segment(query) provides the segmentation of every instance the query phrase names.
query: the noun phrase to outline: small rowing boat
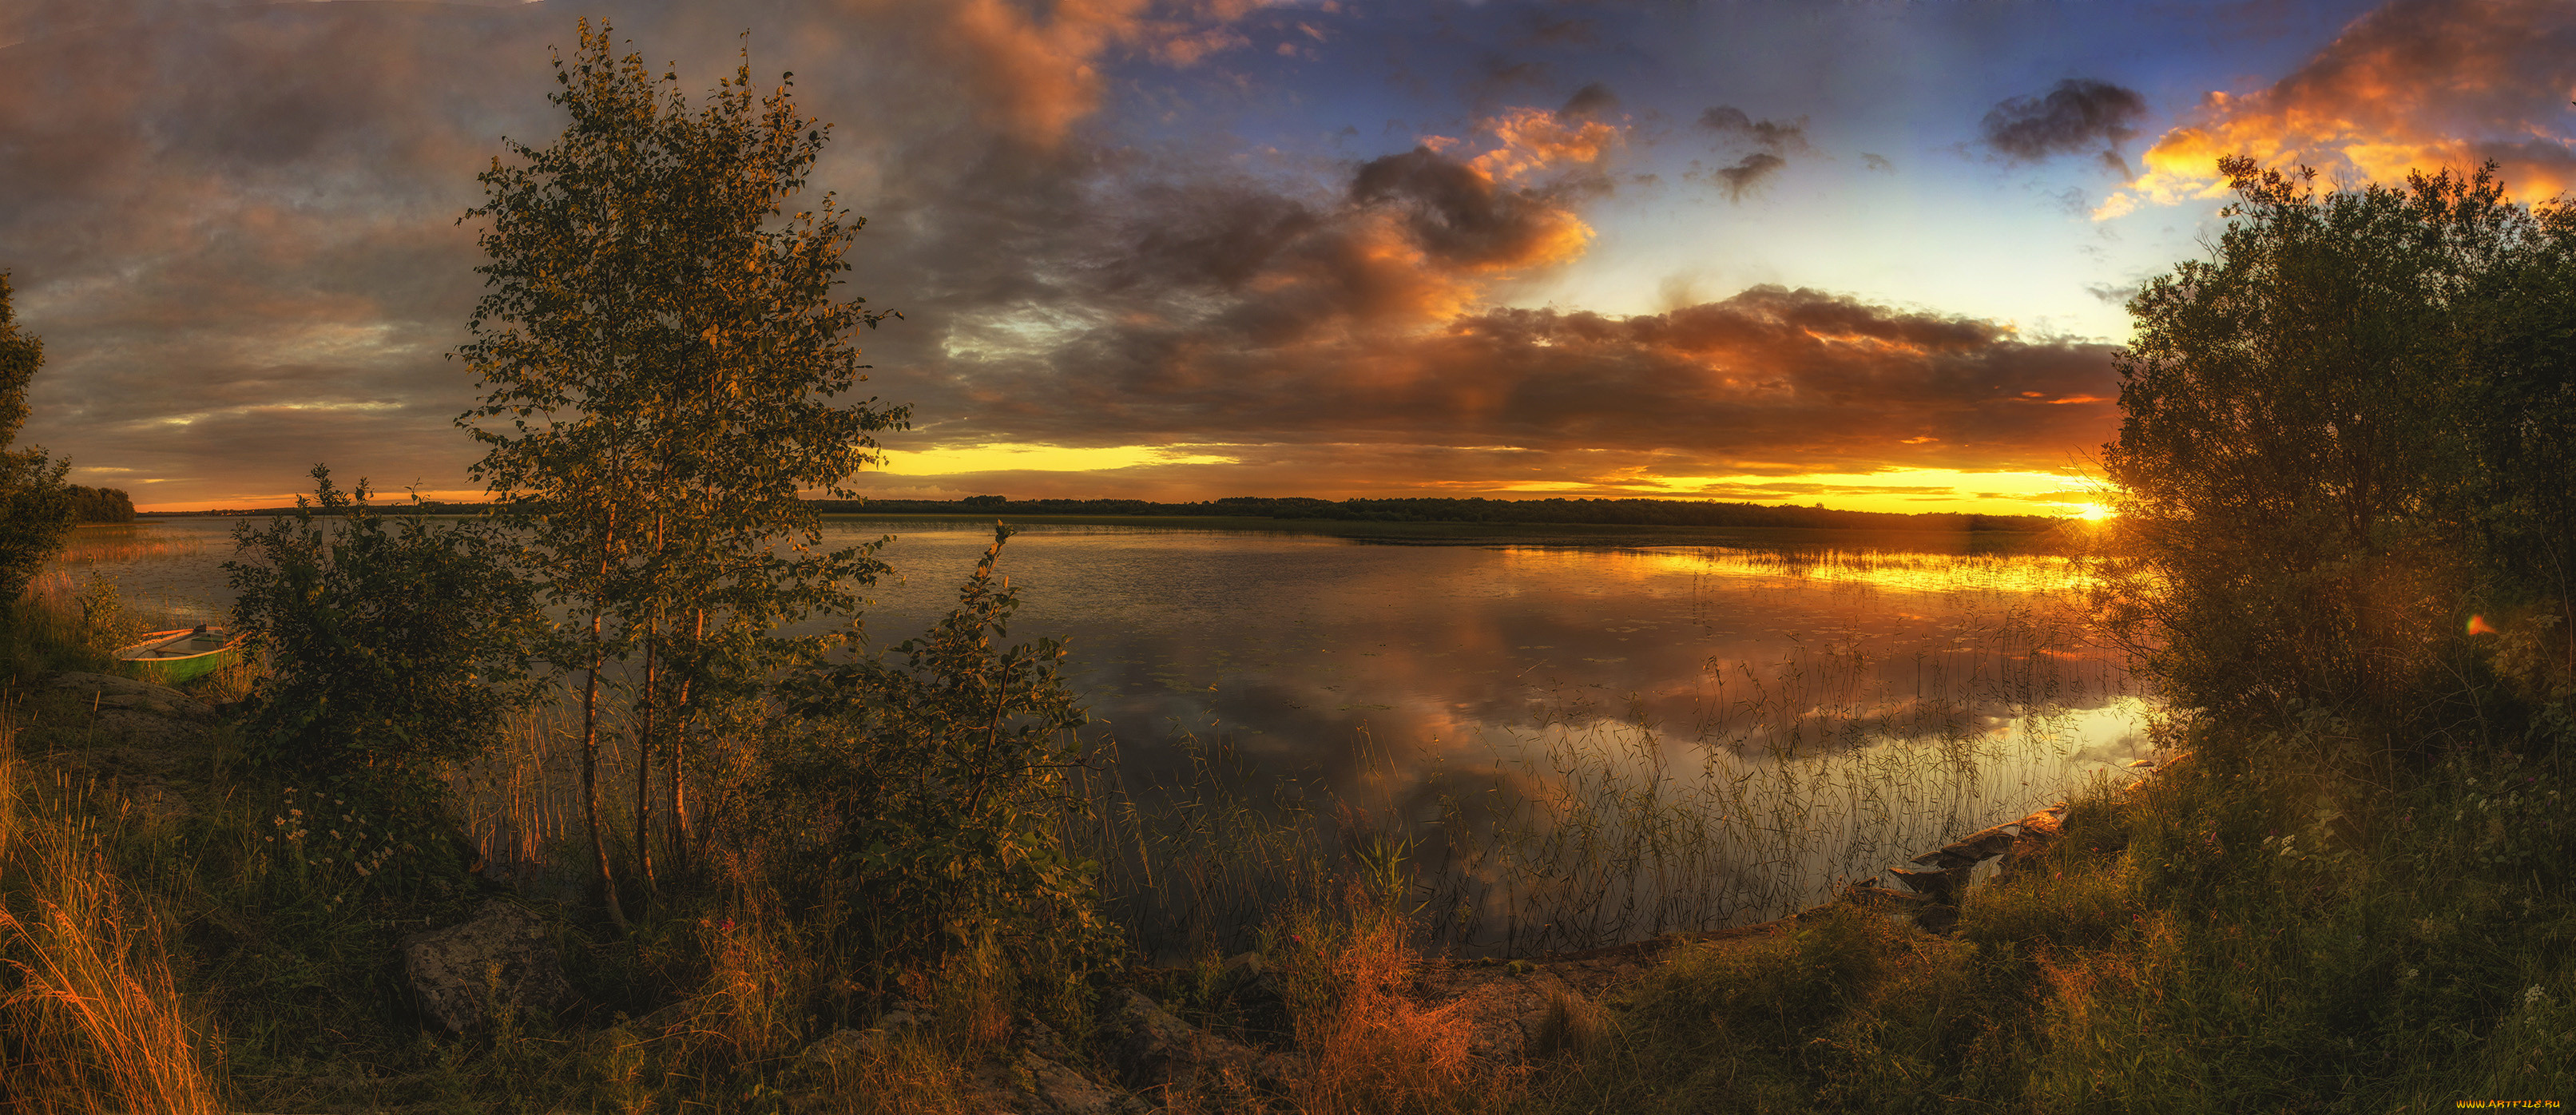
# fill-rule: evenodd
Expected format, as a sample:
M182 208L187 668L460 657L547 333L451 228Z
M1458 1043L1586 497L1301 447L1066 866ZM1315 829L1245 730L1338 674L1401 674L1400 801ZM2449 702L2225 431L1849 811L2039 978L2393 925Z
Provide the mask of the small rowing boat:
M219 626L200 625L194 628L149 633L144 642L115 651L116 659L136 664L145 680L167 685L174 685L200 677L237 659L242 639Z

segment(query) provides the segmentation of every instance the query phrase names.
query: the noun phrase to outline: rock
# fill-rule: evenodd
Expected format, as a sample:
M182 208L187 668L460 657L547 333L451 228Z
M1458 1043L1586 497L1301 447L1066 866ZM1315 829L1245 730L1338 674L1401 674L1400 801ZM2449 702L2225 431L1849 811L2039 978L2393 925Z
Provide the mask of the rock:
M2007 823L1981 830L1932 852L1915 857L1911 862L1936 866L1945 869L1968 866L2000 854L2009 849L2014 841L2016 825Z
M2006 882L2025 872L2036 871L2063 830L2058 817L2042 812L2024 820L2021 833L2003 859L1997 882Z
M92 705L104 715L108 710L134 711L160 717L205 720L213 715L212 707L174 688L120 676L80 672L66 672L52 676L46 683L49 688L66 689L90 698Z
M1267 967L1265 958L1258 951L1247 951L1223 960L1219 970L1219 980L1227 986L1234 987L1248 986L1261 979Z
M1927 932L1939 934L1949 933L1956 927L1959 915L1956 908L1948 905L1926 905L1915 917L1915 924Z
M1924 894L1901 891L1883 887L1855 885L1845 889L1844 895L1847 899L1860 904L1882 907L1895 907L1909 909L1920 906L1933 900ZM1930 873L1942 876L1947 873Z
M497 898L486 902L471 921L444 929L407 935L400 944L407 981L425 1017L448 1032L462 1035L487 1025L496 1009L551 1011L571 999L571 990L542 922L533 914Z
M1282 1075L1272 1058L1247 1046L1190 1026L1133 988L1112 992L1106 1023L1119 1037L1115 1049L1116 1069L1123 1084L1148 1096L1170 1094L1177 1088L1213 1081L1233 1089L1277 1089Z
M812 1042L791 1059L786 1074L791 1081L800 1084L817 1084L832 1080L881 1048L886 1036L882 1029L861 1030L843 1027Z
M48 690L64 691L85 710L85 720L76 731L86 748L123 747L157 755L202 744L212 717L211 707L170 687L112 675L68 672L51 676L43 685Z
M1144 1115L1152 1109L1136 1097L1101 1083L1033 1049L1020 1052L1014 1076L1026 1081L1018 1090L1025 1096L1026 1104L1012 1109L1047 1115Z
M1945 905L1954 903L1958 890L1975 868L1976 860L1958 866L1932 870L1894 868L1889 871L1901 884L1930 902Z

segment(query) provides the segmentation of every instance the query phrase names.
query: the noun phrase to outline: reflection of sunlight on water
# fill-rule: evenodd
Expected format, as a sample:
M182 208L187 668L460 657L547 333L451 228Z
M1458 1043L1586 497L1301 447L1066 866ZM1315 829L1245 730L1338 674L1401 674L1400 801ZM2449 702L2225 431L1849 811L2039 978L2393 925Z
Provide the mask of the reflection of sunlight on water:
M1313 821L1340 803L1412 825L1417 878L1444 908L1464 904L1453 939L1491 948L1576 947L1772 917L1947 839L2064 797L2078 780L2139 753L2151 705L2131 690L2123 659L2094 640L2085 563L2061 557L1738 548L1386 547L1281 535L1040 526L1012 541L1004 569L1027 593L1010 638L1071 637L1073 678L1140 786L1180 803L1201 745L1244 765L1236 802ZM228 607L229 520L170 520L88 535L59 567L77 579L94 568L116 579L129 602L198 623ZM885 555L905 577L880 586L867 626L887 646L925 628L990 538L989 527L944 523L834 525L827 546L899 533ZM1312 848L1329 847L1343 821L1325 820Z
M1518 547L1507 551L1515 562L1580 567L1586 576L1601 576L1604 556L1617 556L1613 574L1634 578L1676 574L1737 578L1780 577L1825 584L1846 583L1912 592L2060 593L2088 588L2095 582L2085 559L2051 555L1965 555L1867 550L1735 548L1731 547L1642 548L1605 552L1545 547Z

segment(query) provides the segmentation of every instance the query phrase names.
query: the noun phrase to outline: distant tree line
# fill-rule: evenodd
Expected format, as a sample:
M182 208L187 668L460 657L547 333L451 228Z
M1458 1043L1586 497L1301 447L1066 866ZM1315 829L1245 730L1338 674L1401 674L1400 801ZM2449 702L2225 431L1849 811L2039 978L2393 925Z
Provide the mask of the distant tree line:
M137 516L128 493L120 489L87 487L78 485L70 485L69 492L76 520L83 523L120 523L133 521Z
M1032 515L1218 516L1421 523L1559 524L1965 531L2043 531L2063 521L2049 516L1940 513L1915 514L1837 510L1824 508L1656 499L1565 499L1411 498L1328 500L1304 497L1232 497L1186 504L1113 499L1010 500L1000 496L981 495L954 501L906 500L818 501L821 510L836 513L1012 513Z

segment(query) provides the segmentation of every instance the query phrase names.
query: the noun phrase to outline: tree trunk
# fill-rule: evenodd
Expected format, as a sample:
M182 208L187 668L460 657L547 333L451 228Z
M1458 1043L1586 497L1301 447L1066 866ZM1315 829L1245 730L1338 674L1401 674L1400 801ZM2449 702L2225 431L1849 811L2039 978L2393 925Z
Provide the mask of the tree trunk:
M604 661L604 649L601 644L601 616L594 611L590 628L591 658L584 695L582 773L587 828L592 844L605 907L612 922L622 935L630 930L619 901L610 860L605 845L601 817L602 797L597 777L598 758L597 705L600 670Z
M694 675L684 672L675 706L668 764L668 806L666 812L670 834L670 856L675 869L684 869L690 827L685 806L684 777L684 759L689 725L694 722L694 710L691 705ZM693 609L693 627L690 645L691 661L703 669L703 635L705 608L701 606Z
M648 897L656 894L656 883L649 834L649 780L651 748L654 737L658 672L656 657L660 630L659 605L648 629L645 647L645 681L639 729L636 738L636 775L634 809L634 834L639 866Z

